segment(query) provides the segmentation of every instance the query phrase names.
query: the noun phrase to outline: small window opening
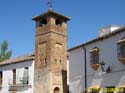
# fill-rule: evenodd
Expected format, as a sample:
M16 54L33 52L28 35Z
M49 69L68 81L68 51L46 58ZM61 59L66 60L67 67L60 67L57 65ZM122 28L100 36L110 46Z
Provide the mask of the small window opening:
M44 26L47 24L47 20L45 19L44 19L40 21L39 26L43 27Z
M99 64L99 49L96 47L90 50L90 60L91 64Z
M23 79L22 83L24 84L28 84L29 82L29 78L28 80L29 76L29 67L25 67L24 69L23 78L21 79Z
M0 85L2 85L2 78L3 76L2 71L0 71Z
M56 25L58 26L62 26L62 21L57 19L56 20Z
M13 84L16 84L16 69L13 69Z
M61 65L62 61L60 58L60 63Z
M28 70L30 68L26 67L24 69Z
M57 59L55 59L55 65L57 63Z
M47 63L47 59L45 57L44 62L43 64L46 65Z

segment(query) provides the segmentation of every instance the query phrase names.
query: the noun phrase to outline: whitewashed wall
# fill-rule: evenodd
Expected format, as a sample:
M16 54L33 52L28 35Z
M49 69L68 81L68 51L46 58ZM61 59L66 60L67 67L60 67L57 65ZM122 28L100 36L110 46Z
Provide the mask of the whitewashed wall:
M84 67L84 52L82 47L80 48L79 48L69 52L69 88L71 93L80 93L84 88L84 70L85 72Z
M26 89L28 90L23 90L22 88L22 90L15 93L33 93L33 88L34 74L34 61L29 61L25 62L21 62L13 64L6 65L0 66L0 71L2 71L3 75L3 76L2 91L1 89L0 93L10 93L9 90L9 83L10 85L13 79L13 71L11 70L16 69L16 78L19 79L17 78L22 78L24 73L24 68L27 67L29 68L29 85L31 85L31 88ZM19 84L18 80L17 81Z
M93 85L94 84L94 80L99 81L97 82L102 81L100 87L117 86L121 79L124 77L125 73L125 65L119 62L117 55L117 46L116 42L122 38L123 37L125 37L125 31L105 39L96 42L90 43L92 44L85 45L87 53L87 86L89 87ZM82 47L75 49L71 51L69 51L69 81L70 89L71 93L81 93L81 91L84 91L84 52L82 48ZM104 65L105 70L109 65L111 68L111 72L107 74L107 73L101 75L102 72L100 67L97 71L96 71L91 68L90 65L90 55L89 51L94 47L98 47L99 49L99 62L104 61L105 63L105 67Z

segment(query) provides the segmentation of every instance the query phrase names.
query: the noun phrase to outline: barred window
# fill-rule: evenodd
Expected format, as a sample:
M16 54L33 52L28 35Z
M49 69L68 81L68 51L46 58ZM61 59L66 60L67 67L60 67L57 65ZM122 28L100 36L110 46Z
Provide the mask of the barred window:
M121 58L125 58L125 44L123 45L119 45L118 48L118 54L119 52L118 57Z
M90 50L90 63L93 64L99 64L99 48L96 47Z
M123 62L125 62L125 37L123 38L117 42L118 47L117 51L118 55L118 59Z

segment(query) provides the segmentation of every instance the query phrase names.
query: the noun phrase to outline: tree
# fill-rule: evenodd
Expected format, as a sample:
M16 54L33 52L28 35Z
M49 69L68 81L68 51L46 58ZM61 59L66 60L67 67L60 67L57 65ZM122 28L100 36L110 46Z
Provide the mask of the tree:
M0 47L0 62L4 61L10 58L12 54L12 50L9 50L8 52L8 44L6 40L4 40Z

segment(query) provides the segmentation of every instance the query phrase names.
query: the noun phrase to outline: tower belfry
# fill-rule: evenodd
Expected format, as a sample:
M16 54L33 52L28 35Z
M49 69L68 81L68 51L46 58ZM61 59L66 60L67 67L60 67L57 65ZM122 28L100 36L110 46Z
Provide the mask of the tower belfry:
M51 9L48 10L48 11L42 14L35 17L33 17L33 19L36 23L36 27L35 44L35 60L34 79L34 93L67 93L67 72L67 34L67 30L66 32L67 26L67 22L69 19L68 17L63 15L56 12Z

